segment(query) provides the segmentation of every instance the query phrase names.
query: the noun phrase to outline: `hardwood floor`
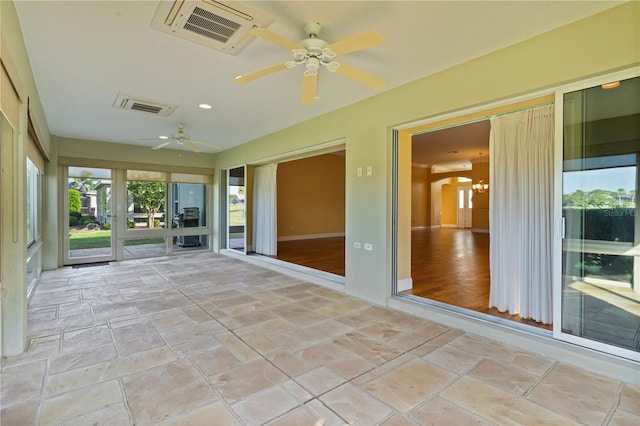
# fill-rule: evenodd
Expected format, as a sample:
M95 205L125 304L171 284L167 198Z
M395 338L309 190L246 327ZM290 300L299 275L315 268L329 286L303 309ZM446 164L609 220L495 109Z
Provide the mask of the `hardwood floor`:
M412 270L413 288L405 293L480 312L552 330L552 325L545 325L507 313L501 313L496 308L488 309L490 285L489 252L489 234L472 232L466 229L450 228L412 230Z
M469 230L453 228L436 228L412 231L412 269L413 289L405 293L476 311L551 330L551 325L546 326L530 320L523 320L517 315L512 315L488 308L490 279L489 262L489 234L474 233ZM343 276L345 275L345 241L343 237L286 241L278 242L278 253L276 259Z
M344 277L345 273L345 237L332 237L326 238L285 241L279 241L277 249L277 259L288 262L339 275Z

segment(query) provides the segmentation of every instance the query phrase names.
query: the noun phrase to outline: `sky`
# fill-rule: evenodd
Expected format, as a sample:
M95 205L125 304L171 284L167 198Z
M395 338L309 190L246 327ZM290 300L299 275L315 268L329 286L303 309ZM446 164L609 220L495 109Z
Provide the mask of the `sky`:
M621 188L628 192L632 190L636 189L636 166L630 167L622 167L581 171L563 172L563 194L570 194L578 190L586 192L592 191L596 189L600 189L608 191L616 191Z

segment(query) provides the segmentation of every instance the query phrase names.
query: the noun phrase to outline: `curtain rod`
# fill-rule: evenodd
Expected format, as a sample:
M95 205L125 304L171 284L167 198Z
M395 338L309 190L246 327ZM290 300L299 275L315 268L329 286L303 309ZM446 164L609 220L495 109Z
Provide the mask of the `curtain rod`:
M495 114L482 116L475 118L446 125L439 127L422 131L421 132L413 133L412 136L418 135L435 131L447 129L475 123L491 119L491 118L534 109L556 104L554 101L549 101L541 104L530 106Z

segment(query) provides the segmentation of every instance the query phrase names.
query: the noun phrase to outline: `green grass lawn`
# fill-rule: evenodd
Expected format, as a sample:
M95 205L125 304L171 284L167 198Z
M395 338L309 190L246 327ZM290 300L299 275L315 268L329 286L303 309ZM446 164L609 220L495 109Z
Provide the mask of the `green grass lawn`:
M69 249L72 250L109 247L111 243L111 230L105 231L76 232L72 231L70 232L69 241ZM124 245L126 246L147 244L164 243L164 237L156 237L154 238L148 238L125 240Z
M238 203L234 205L233 204L229 206L229 225L232 226L245 225L245 203Z

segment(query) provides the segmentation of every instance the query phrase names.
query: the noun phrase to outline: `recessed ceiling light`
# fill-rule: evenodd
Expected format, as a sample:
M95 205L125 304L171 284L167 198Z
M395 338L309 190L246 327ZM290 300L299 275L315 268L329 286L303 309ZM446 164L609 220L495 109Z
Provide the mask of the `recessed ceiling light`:
M157 138L164 140L170 139L168 137L168 136L167 136L162 135Z
M448 151L449 154L458 154L459 152L455 150L451 150L453 151Z
M603 89L612 89L617 87L620 86L620 81L609 82L611 83L602 84L601 87Z
M212 108L213 107L209 104L205 103L198 104L199 108L207 110Z

